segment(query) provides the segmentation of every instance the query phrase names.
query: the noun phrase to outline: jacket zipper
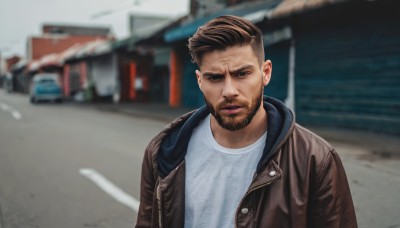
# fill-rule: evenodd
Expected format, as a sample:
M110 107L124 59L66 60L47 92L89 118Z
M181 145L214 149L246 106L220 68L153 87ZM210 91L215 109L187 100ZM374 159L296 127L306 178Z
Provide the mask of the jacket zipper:
M239 227L237 225L237 215L239 212L240 207L242 204L244 199L251 193L256 190L271 184L273 182L277 180L278 178L277 176L276 178L270 181L258 186L251 189L247 192L240 202L238 207L236 211L235 218L235 228ZM257 175L255 175L253 180L255 179Z
M162 202L161 193L161 183L159 183L158 187L157 185L156 195L158 206L158 217L159 223L158 221L159 227L160 228L164 227L163 226L162 218L163 220L162 213L162 204L161 200Z

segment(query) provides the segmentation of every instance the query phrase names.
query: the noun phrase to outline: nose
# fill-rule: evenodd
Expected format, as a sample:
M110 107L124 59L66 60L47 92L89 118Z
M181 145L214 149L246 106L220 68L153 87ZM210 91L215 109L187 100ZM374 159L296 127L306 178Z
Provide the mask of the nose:
M238 91L233 80L228 76L226 76L225 79L223 87L222 96L227 99L233 98L237 96L238 96Z

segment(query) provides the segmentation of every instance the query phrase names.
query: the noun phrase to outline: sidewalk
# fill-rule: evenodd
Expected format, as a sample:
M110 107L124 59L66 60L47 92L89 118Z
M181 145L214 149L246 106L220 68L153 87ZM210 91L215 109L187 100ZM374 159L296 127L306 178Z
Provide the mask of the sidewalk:
M377 155L387 158L395 157L400 159L400 136L389 135L350 129L336 128L327 128L321 127L305 126L330 142L337 142L347 144L356 145L363 148L368 151ZM181 115L193 110L193 109L179 107L173 108L166 104L127 103L114 104L112 103L89 103L79 104L76 105L81 105L87 107L91 107L103 111L116 112L141 118L147 118L165 122L168 123Z

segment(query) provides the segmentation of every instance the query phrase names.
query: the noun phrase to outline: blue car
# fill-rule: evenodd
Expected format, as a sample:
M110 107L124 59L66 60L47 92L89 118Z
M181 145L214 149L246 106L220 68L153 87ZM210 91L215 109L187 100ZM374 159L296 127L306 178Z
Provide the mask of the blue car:
M58 74L54 73L39 73L33 77L31 87L30 95L30 99L31 103L36 103L40 101L54 101L58 103L62 102L63 97L62 93L62 89L60 83L59 84Z

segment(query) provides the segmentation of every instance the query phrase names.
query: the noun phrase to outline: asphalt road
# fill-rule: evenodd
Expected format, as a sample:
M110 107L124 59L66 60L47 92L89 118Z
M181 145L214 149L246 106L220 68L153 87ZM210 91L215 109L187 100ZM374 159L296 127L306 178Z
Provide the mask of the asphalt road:
M139 196L140 168L145 147L152 137L165 126L165 122L104 111L67 104L44 103L37 105L30 105L27 95L9 94L0 89L0 228L37 228L105 227L120 228L133 227L136 220L137 200ZM332 142L341 156L348 175L360 228L400 228L400 166L399 157L395 156L388 157L384 155L370 153L367 148L340 142Z
M134 226L136 219L136 212L132 208L121 203L100 188L94 181L83 175L82 170L90 169L101 175L127 194L135 199L139 199L139 177L143 153L146 145L157 132L165 126L164 122L142 119L138 119L127 116L87 109L80 109L76 107L62 104L45 103L37 105L31 105L28 101L28 97L16 94L9 95L0 90L0 203L2 214L3 228L19 227L24 228L37 227L44 228L101 227L124 228Z

